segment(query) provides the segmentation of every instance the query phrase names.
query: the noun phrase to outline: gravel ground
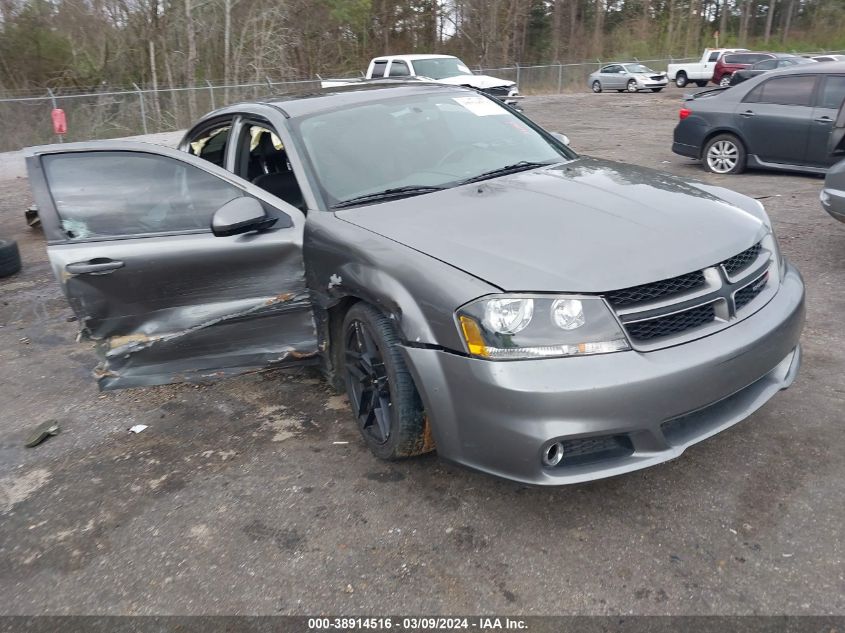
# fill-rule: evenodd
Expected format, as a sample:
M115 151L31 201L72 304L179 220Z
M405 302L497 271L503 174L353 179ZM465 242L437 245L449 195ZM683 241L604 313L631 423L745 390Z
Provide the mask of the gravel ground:
M96 361L90 345L75 343L76 326L47 265L43 235L26 227L22 213L31 200L19 153L0 156L0 234L20 240L25 270L0 285L0 613L111 614L441 613L608 614L845 614L845 577L843 572L845 348L841 326L845 305L845 228L824 214L818 202L820 178L762 173L717 178L669 150L681 91L671 88L661 94L577 94L525 99L525 112L550 130L565 132L582 153L649 166L727 186L765 200L785 252L802 270L808 286L808 319L804 337L804 367L797 382L745 422L692 448L669 464L608 480L559 489L530 489L456 468L430 456L396 464L379 463L363 447L343 396L334 395L315 372L266 373L237 378L212 386L171 386L99 394L89 374ZM47 419L59 420L63 433L33 450L21 446L30 429ZM138 436L126 432L133 423L150 425Z

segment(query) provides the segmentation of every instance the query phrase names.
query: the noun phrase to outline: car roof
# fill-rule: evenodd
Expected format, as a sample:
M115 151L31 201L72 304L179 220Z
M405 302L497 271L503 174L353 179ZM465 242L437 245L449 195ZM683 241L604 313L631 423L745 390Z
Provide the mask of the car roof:
M767 55L771 56L776 57L781 54L767 51L734 51L735 53L744 54Z
M830 62L822 62L790 66L783 68L774 70L759 76L764 78L775 75L804 74L824 74L845 73L845 61L834 61Z
M349 84L330 88L309 90L256 100L237 103L211 112L199 120L204 120L224 114L243 111L250 106L269 105L281 111L289 119L353 105L418 94L422 95L436 93L454 94L459 93L478 94L475 90L469 88L416 80L398 80L380 79Z
M456 58L455 56L442 54L400 54L398 55L386 55L373 58L373 61L385 61L393 59L413 61L423 59L427 59L438 58L442 59L449 58Z

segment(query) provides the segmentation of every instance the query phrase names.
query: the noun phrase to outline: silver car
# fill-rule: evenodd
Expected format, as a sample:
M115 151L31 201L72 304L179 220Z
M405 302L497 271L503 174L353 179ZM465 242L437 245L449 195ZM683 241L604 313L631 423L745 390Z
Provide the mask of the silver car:
M810 57L810 58L818 62L845 61L845 55L841 54L827 54L823 55L819 55Z
M632 93L644 90L650 90L654 92L660 92L669 83L665 72L658 72L640 63L614 63L604 66L589 76L588 83L593 92L599 93L605 90L616 90L620 92L628 91Z
M345 389L363 442L377 458L394 460L434 450L449 461L529 484L558 485L616 475L676 458L689 446L741 421L793 382L800 365L799 337L804 319L804 287L798 271L782 256L762 203L726 189L640 168L576 155L563 140L491 97L460 87L417 82L341 87L330 91L229 106L205 116L188 131L179 150L129 141L98 141L30 148L27 161L31 186L40 212L53 272L76 313L83 336L96 341L102 362L95 375L103 389L213 380L270 367L318 365L333 385Z

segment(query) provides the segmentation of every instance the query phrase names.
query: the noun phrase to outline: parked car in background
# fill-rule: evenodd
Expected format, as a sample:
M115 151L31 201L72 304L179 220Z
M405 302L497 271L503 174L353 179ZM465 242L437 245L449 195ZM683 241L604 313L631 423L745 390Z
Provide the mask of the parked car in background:
M729 53L720 58L715 65L713 75L711 79L712 83L725 87L730 85L731 76L736 72L748 68L754 64L762 61L776 58L776 54L764 52L741 52L739 53Z
M621 93L625 91L633 93L642 90L649 90L653 92L660 92L668 83L665 73L657 72L642 64L633 62L625 63L612 63L601 68L588 77L588 84L594 93L599 93L605 90L616 90Z
M774 54L777 56L773 59L767 59L756 63L745 69L734 72L730 78L729 85L734 86L753 77L769 71L798 65L816 63L813 59L791 54Z
M560 485L616 475L677 458L686 448L740 422L793 382L801 365L800 335L804 320L804 288L799 272L782 255L762 203L729 190L638 167L579 156L552 134L492 98L461 87L415 82L353 86L302 96L228 106L204 117L185 134L180 150L127 141L96 141L28 149L29 180L41 213L52 270L76 313L83 337L95 340L103 362L96 375L103 389L214 379L265 368L319 364L334 384L344 384L363 443L380 459L398 459L436 449L442 457L488 473L535 485Z
M838 161L827 172L823 189L820 195L822 207L835 219L845 223L845 102L842 102L828 141L828 151L831 156Z
M516 105L520 97L518 87L514 81L473 73L465 63L458 58L450 55L422 54L407 54L376 57L372 59L363 78L325 79L321 81L322 87L328 88L384 78L402 80L413 78L450 85L457 85L471 87L504 101L510 105Z
M748 49L736 48L720 48L714 49L706 48L699 62L672 63L667 66L667 75L669 80L674 82L677 87L684 88L689 82L694 82L700 87L706 86L713 76L716 62L726 53L746 51Z
M837 160L829 153L828 144L834 120L845 97L845 62L807 64L768 72L726 89L718 88L693 95L686 100L679 113L680 120L675 129L672 150L678 154L701 160L709 171L724 174L739 174L747 167L767 169L823 173Z
M845 55L841 54L827 54L823 55L810 56L810 59L819 62L841 61L845 61Z

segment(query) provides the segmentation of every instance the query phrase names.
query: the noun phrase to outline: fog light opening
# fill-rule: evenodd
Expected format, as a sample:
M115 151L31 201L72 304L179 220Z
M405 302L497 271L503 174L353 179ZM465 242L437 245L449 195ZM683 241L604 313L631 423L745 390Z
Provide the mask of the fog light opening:
M562 442L552 442L546 446L542 452L542 461L545 467L553 467L558 465L562 461L564 454L564 448Z

